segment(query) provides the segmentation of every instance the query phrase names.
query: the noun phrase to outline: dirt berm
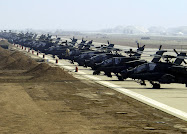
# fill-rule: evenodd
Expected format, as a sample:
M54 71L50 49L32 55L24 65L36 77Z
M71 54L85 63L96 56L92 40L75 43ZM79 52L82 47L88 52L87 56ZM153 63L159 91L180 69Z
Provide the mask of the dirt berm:
M31 69L24 73L28 75L33 75L33 77L29 80L34 81L57 81L55 82L66 80L76 80L76 78L75 78L71 75L66 72L62 69L58 67L52 67L45 63L41 63L35 67Z
M16 52L7 52L0 48L0 59L5 61L10 58L13 62L8 63L0 62L3 67L0 71L3 75L0 74L0 132L10 134L14 133L21 134L19 133L28 134L69 134L159 134L177 134L186 133L187 127L187 122L167 114L124 95L86 79L80 80L75 78L68 72L62 69L56 67L52 67L45 63L38 64L34 61L28 59L29 57Z

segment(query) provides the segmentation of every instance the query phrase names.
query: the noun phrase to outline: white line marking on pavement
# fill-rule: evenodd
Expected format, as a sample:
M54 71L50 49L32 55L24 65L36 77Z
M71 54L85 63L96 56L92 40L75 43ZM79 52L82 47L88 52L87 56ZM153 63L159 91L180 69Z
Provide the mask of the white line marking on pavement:
M187 113L182 111L169 106L165 104L159 102L147 97L137 93L129 90L125 88L122 88L122 87L106 81L101 81L103 80L94 76L88 75L84 72L80 71L76 73L80 74L84 74L84 77L91 78L89 79L96 80L95 82L113 89L119 92L135 99L147 104L163 111L170 114L187 121ZM63 66L62 62L61 64L62 66L67 68L67 66Z

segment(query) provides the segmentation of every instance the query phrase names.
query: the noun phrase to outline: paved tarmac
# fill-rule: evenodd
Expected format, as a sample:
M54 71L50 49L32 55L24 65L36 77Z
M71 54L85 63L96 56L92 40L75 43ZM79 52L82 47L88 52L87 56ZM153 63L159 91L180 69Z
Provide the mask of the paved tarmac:
M104 85L122 93L123 93L140 101L159 109L175 116L187 121L187 104L186 106L187 98L187 89L184 84L161 84L161 89L152 89L152 87L148 82L146 86L143 86L134 81L130 79L128 79L124 81L118 81L118 80L115 76L111 78L104 76L103 74L99 75L92 75L93 71L89 68L87 68L80 66L75 65L77 64L72 64L67 60L60 60L59 59L58 64L55 63L55 59L50 56L51 55L46 55L45 57L46 61L48 58L48 62L53 63L57 65L70 71L73 72L74 76L79 78L82 79L88 79L88 78L100 84ZM147 51L153 54L153 52L154 54L156 49L147 49ZM44 54L39 54L38 58L39 57L42 58ZM78 72L75 72L75 67L77 66L78 68ZM35 55L31 56L37 58L36 53L35 51ZM30 51L29 55L32 55ZM25 49L24 49L21 51L25 51ZM20 47L19 50L20 50L22 49Z

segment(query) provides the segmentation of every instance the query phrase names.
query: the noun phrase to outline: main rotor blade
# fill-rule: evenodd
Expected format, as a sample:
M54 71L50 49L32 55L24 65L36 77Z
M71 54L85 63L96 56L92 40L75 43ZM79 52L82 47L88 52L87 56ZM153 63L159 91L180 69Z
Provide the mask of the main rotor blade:
M176 54L178 55L178 51L177 53L176 49L173 49Z
M138 41L137 44L138 49L140 47Z
M183 61L186 65L187 63L184 59Z

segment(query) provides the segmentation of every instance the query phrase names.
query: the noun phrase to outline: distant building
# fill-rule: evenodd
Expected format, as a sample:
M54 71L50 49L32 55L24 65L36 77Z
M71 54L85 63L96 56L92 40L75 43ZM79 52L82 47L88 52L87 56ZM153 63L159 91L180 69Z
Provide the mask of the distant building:
M179 33L176 33L176 35L183 35L185 34L181 32L177 32Z
M149 37L141 37L142 40L149 40L151 38Z

